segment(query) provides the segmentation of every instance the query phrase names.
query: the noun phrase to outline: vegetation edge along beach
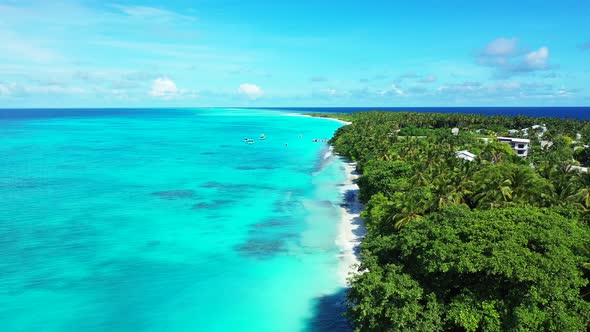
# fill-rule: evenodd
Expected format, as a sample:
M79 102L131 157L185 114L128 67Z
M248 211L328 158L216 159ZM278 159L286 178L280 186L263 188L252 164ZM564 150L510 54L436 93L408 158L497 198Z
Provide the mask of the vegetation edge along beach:
M375 111L349 114L308 114L312 116L333 118L352 123L339 128L330 142L337 154L355 163L358 171L359 200L366 206L362 214L368 232L362 243L360 253L361 263L349 281L347 316L357 331L447 331L586 331L590 321L590 230L590 177L586 167L590 161L590 121L569 119L425 113L396 113Z

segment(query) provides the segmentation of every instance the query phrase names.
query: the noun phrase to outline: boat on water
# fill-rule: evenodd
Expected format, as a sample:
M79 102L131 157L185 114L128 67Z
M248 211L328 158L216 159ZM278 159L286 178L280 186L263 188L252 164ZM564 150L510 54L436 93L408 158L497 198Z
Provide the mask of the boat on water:
M254 140L250 140L246 142L249 144L254 144Z
M261 140L265 140L266 138L264 134L261 134L259 138Z

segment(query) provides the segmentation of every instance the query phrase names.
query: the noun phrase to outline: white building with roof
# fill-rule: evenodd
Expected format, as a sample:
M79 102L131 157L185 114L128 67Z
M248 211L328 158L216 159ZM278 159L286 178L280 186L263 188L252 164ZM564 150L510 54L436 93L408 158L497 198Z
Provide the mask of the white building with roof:
M497 141L509 144L516 153L518 155L522 157L527 157L528 155L530 144L530 140L528 139L515 138L507 137L497 137Z
M457 158L462 159L468 161L473 161L478 156L472 153L467 150L460 150L462 151L457 151L455 154Z
M572 165L571 168L573 170L580 171L578 172L584 173L588 173L588 167L576 166Z
M540 130L540 133L538 133L538 137L540 138L544 136L544 135L547 131L547 127L544 125L534 125L531 127L518 130L516 129L511 129L507 131L511 134L516 134L521 133L525 136L529 136L529 130L531 129L536 130Z

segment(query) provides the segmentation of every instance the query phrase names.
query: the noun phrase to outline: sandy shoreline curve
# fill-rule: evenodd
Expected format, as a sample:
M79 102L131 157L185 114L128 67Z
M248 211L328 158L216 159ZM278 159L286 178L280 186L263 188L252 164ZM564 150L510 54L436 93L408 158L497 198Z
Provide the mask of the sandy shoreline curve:
M342 287L348 288L350 285L348 279L357 272L357 267L360 263L360 246L363 239L367 232L364 221L361 217L361 212L365 207L361 204L358 197L359 193L359 187L356 182L360 175L356 170L356 163L347 161L340 157L333 155L333 148L331 145L329 151L322 157L325 159L333 157L340 158L346 178L341 187L342 201L340 208L341 219L338 225L337 236L335 240L335 244L339 249L339 255L338 280ZM344 125L349 125L353 123L333 118L319 117L297 113L287 113L283 116L289 116L306 117L336 121Z
M340 258L340 265L338 274L340 283L345 287L349 286L348 279L352 274L356 272L356 265L360 264L359 256L360 250L360 245L366 233L365 225L360 215L364 207L360 202L358 198L359 188L355 181L359 176L356 170L356 163L343 161L344 170L347 177L341 188L341 192L343 196L343 202L341 205L341 221L338 226L338 234L335 243L340 249L339 260Z
M310 115L295 113L286 113L282 115L284 116L288 116L305 117L320 119L330 120L338 122L345 125L349 125L353 123L333 118L323 117L319 117Z
M338 270L338 280L342 287L350 287L348 280L353 274L357 273L356 265L360 264L360 247L362 240L367 233L365 224L360 215L364 207L358 199L359 187L356 182L360 175L356 170L356 163L347 161L338 156L342 163L346 177L345 181L342 183L341 192L343 199L340 207L341 219L338 225L337 236L335 240L336 246L340 249L338 257L340 262ZM333 118L317 117L309 115L296 113L288 113L284 116L292 116L309 117L336 121L344 125L349 125L353 123ZM333 157L333 147L331 146L328 154L323 157Z

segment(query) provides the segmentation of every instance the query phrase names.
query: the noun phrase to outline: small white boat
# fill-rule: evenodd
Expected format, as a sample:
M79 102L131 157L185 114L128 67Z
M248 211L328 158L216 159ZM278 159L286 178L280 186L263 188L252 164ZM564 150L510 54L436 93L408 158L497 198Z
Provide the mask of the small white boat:
M250 144L254 144L254 140L250 140L246 143Z
M261 140L265 140L266 138L264 134L261 134L259 138Z

